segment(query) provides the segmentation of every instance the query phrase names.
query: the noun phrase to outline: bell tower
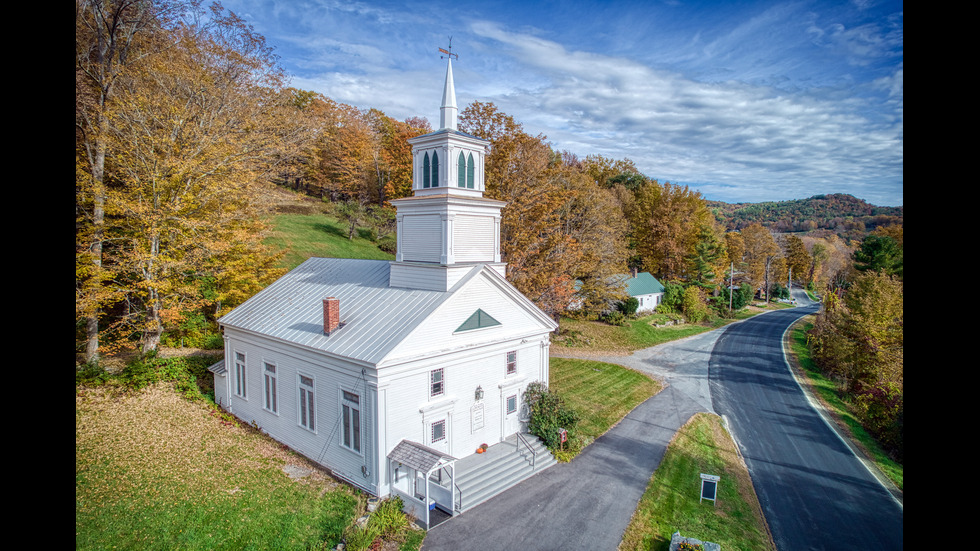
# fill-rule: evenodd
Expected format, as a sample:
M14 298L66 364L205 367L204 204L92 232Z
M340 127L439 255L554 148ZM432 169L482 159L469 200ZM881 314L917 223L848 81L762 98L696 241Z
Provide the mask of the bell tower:
M413 196L391 201L397 212L397 258L391 265L390 286L447 291L477 263L489 264L501 274L505 275L505 264L500 261L500 212L506 203L484 197L484 161L490 142L457 130L458 110L451 62L459 56L451 52L451 44L449 50L439 49L448 60L440 114L440 129L408 140L413 156Z

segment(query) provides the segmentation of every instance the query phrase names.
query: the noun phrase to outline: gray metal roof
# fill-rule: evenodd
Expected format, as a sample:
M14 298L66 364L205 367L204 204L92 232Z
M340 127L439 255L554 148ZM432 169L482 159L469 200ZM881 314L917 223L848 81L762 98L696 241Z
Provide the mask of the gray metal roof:
M224 375L227 371L226 364L224 358L208 367L208 370L218 375Z
M457 460L456 458L418 443L403 439L399 443L387 456L391 460L396 461L418 471L427 473L436 467L442 464L447 464Z
M310 258L219 320L222 325L253 332L347 358L377 364L415 327L425 319L438 305L451 296L450 292L395 288L389 287L390 262L386 260L371 260L324 258ZM322 300L329 297L339 298L342 327L328 335L323 332L323 311Z

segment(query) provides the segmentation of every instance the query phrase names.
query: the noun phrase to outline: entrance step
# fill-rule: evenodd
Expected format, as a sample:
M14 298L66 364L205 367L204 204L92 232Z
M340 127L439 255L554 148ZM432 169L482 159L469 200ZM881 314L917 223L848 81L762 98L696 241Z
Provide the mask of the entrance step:
M529 434L522 434L534 451L532 464L532 455L523 444L519 444L516 435L489 448L487 453L464 458L457 463L455 480L460 492L457 495L459 512L463 512L491 498L539 472L557 463L552 454L537 437Z

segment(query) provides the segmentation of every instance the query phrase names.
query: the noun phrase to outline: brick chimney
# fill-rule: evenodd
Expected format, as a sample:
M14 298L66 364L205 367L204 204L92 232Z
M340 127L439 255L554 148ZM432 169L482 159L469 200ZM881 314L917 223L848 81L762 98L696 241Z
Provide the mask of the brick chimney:
M340 326L339 299L333 297L329 297L323 300L323 329L325 334L329 335Z

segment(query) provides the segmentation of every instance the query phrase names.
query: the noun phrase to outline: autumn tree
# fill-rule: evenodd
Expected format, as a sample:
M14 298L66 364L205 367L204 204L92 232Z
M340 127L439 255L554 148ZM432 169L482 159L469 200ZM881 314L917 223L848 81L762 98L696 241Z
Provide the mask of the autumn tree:
M608 193L597 188L583 173L574 159L553 153L541 136L532 136L524 131L522 125L490 103L474 102L462 111L459 118L461 130L491 142L491 151L485 162L486 196L508 202L501 223L501 250L508 267L508 280L544 310L554 316L567 309L575 292L575 280L586 281L588 299L602 302L619 295L616 282L605 275L625 271L623 244L625 225L616 203Z
M808 250L810 260L810 264L807 268L806 285L813 286L816 282L816 275L818 269L828 257L828 248L826 244L821 241L817 241L812 243Z
M582 163L582 169L589 178L599 187L608 188L620 185L634 191L647 180L640 172L632 161L628 159L617 160L594 154L587 156Z
M841 382L843 390L851 397L863 424L898 456L902 455L904 364L904 295L902 281L881 271L866 271L857 273L846 290L838 289L840 295L829 293L808 338L814 358L824 371Z
M627 273L626 258L627 254L626 245L627 223L617 202L609 191L598 186L577 166L559 160L554 162L545 175L550 184L555 184L564 200L558 212L559 231L568 236L577 244L580 255L577 264L572 266L571 276L580 283L578 293L583 302L583 310L595 312L607 312L627 296L620 275Z
M114 110L119 107L116 97L119 84L134 67L139 67L146 58L168 45L158 37L184 13L186 3L143 0L75 0L76 44L76 318L84 324L85 358L87 362L98 360L100 343L100 319L106 306L120 297L111 283L112 276L104 264L104 245L106 241L108 195L112 183L106 172L106 159L112 155L110 147L110 119Z
M756 288L761 288L765 294L768 302L770 285L774 276L774 262L780 254L780 249L771 232L760 224L754 223L741 230L743 240L745 248L745 260L747 272L749 279Z
M368 197L367 202L380 206L388 205L390 200L411 195L413 161L411 148L407 140L427 132L429 127L427 121L417 118L402 122L395 120L376 109L370 109L365 116L371 131L368 160L371 170L367 177L368 185L365 193Z
M812 263L812 259L803 241L799 236L789 234L786 238L786 247L785 256L788 268L792 275L799 279L805 279L809 273Z
M115 320L120 336L137 338L144 353L155 350L166 327L179 321L186 314L216 301L227 304L235 300L230 286L241 287L243 280L254 281L256 286L279 275L268 258L274 254L261 244L263 228L256 210L260 187L274 174L285 149L296 144L302 135L293 123L296 110L293 96L283 88L284 76L269 47L244 21L216 6L168 29L167 33L153 38L163 43L116 81L115 104L106 117L106 179L112 182L106 193L107 234L111 234L110 271L126 308ZM218 296L204 297L201 292L202 281L218 281ZM92 190L89 180L81 187Z
M688 277L689 257L693 254L704 229L710 228L711 215L700 193L692 191L686 186L680 186L668 183L663 184L651 179L636 190L634 203L628 213L637 249L646 270L664 279L682 279Z

